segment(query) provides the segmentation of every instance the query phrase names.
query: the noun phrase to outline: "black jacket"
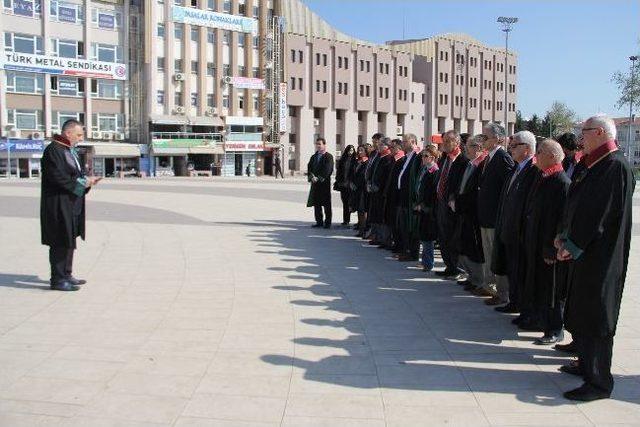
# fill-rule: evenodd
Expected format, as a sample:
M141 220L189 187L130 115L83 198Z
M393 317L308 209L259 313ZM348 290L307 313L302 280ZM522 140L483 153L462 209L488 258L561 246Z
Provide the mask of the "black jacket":
M85 239L85 194L89 191L78 181L85 177L82 164L76 161L69 147L53 140L45 149L41 161L42 178L41 185L41 205L40 209L41 227L41 240L42 244L55 247L75 248L75 240L78 236Z
M307 169L308 173L308 179L311 184L307 205L308 206L325 206L331 204L331 186L330 182L334 167L334 162L333 157L330 153L326 152L320 158L319 160L315 160L319 153L312 155L309 161ZM313 176L319 179L316 183L310 182Z
M514 162L508 153L503 149L498 149L491 159L488 155L479 167L481 171L478 183L478 217L480 226L484 228L495 228L498 214L498 210L501 193L504 185L514 167Z
M455 200L456 213L459 217L457 234L459 238L455 240L458 242L458 249L461 255L467 256L472 261L478 263L484 262L484 257L482 245L481 235L477 212L478 180L480 173L480 168L470 163L466 166L470 168L470 176L464 184L461 181L459 190Z
M463 175L469 161L461 152L453 162L449 168L447 181L444 190L444 196L443 200L438 202L448 203L450 201L455 201ZM443 180L443 175L446 171L446 163L448 159L445 159L442 163L439 176L439 181Z

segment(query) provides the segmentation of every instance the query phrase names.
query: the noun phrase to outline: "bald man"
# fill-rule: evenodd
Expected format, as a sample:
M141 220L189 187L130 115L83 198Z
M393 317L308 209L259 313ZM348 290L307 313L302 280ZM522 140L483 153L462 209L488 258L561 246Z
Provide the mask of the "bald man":
M536 166L540 171L531 187L531 193L524 209L524 249L526 257L526 276L521 298L528 301L533 311L533 315L544 333L543 337L536 340L535 344L547 346L563 340L563 323L562 315L566 293L564 283L564 266L557 265L554 240L561 222L570 180L564 171L562 163L564 156L562 148L556 141L548 139L539 144L536 155Z

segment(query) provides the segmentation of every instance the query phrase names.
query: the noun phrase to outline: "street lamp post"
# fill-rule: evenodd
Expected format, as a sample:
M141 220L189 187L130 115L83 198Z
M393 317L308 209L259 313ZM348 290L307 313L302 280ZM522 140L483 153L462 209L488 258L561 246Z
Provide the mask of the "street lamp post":
M635 71L635 62L639 57L634 55L629 57L631 64L630 78L631 80L630 91L629 112L628 135L628 140L627 155L629 163L632 164L632 152L631 148L632 140L633 109L634 97Z
M504 103L503 107L504 111L504 121L505 131L509 132L508 131L508 44L509 34L512 30L512 25L518 22L518 17L506 17L502 16L497 19L498 23L502 24L502 30L505 34L505 60L504 83Z

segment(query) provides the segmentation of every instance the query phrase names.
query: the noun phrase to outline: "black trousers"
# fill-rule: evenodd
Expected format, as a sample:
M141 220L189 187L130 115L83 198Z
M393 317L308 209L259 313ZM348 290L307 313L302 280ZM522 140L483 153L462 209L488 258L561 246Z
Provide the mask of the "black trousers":
M418 259L420 242L415 233L412 233L407 222L407 218L413 214L410 208L404 207L399 207L397 213L397 228L398 228L397 245L398 253L407 255L416 260Z
M541 308L539 313L541 326L543 327L545 335L559 334L563 328L563 315L565 300L558 300L557 298L553 305L549 304Z
M506 251L510 256L506 257L506 264L507 276L509 284L509 301L515 304L522 309L521 313L526 316L531 315L532 310L531 306L534 302L530 301L521 304L519 291L523 288L525 278L522 272L525 267L522 264L522 257L519 253L519 245L510 243L504 243Z
M332 219L332 210L331 203L327 205L314 205L314 212L315 216L316 224L321 225L331 225ZM324 221L323 218L323 207L324 209Z
M343 209L343 223L347 224L350 223L351 213L350 205L349 204L351 195L351 191L349 190L341 190L340 192Z
M455 240L456 221L457 221L456 215L451 211L444 201L438 201L437 210L437 224L440 248L442 257L447 271L458 271L458 260L459 256L458 249L459 245Z
M284 179L283 174L282 168L280 166L276 166L275 169L275 176L276 180L278 178L278 174L280 174L281 178Z
M611 394L613 389L614 381L611 372L612 353L613 343L613 336L598 337L581 335L574 335L572 339L577 343L578 347L579 364L583 372L583 377L586 384Z
M72 270L74 249L72 248L51 246L49 250L49 259L51 271L51 283L57 283L66 279L72 275Z

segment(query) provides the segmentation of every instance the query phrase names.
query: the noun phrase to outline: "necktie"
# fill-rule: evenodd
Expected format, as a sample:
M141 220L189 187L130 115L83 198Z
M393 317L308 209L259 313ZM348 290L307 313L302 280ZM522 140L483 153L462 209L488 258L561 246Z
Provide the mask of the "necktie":
M437 191L437 195L439 200L443 200L445 195L445 191L447 186L449 169L450 171L451 162L448 157L445 161L445 165L442 172L440 179L438 183Z

